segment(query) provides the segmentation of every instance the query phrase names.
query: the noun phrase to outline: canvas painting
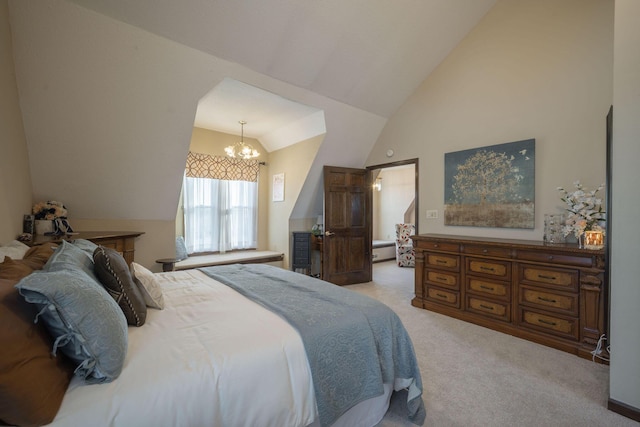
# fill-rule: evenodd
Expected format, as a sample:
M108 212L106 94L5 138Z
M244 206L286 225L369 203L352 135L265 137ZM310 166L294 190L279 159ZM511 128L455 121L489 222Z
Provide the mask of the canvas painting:
M535 138L519 141L454 152L445 154L445 225L454 226L463 226L534 229L535 167Z

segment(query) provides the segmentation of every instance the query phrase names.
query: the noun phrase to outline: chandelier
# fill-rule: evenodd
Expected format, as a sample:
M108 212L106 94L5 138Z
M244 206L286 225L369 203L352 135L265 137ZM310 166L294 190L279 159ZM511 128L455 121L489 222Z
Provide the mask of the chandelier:
M237 157L244 159L251 159L259 156L261 154L250 145L245 143L243 139L243 128L247 121L238 121L241 125L241 141L238 142L225 148L225 151L227 155L234 158Z

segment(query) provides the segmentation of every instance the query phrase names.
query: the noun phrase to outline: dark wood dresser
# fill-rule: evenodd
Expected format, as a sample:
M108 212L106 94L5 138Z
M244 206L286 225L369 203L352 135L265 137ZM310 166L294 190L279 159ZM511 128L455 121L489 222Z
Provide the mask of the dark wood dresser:
M415 271L415 296L411 305L430 310L588 358L605 330L607 319L606 310L605 251L580 249L576 245L562 244L547 245L542 242L428 234L413 236L416 260Z
M63 240L72 241L76 239L86 239L100 245L114 249L122 254L128 265L134 261L135 245L135 239L145 232L111 231L87 231L75 234L67 235L50 236L42 235L34 235L34 239L25 243L31 246L51 242L58 243Z

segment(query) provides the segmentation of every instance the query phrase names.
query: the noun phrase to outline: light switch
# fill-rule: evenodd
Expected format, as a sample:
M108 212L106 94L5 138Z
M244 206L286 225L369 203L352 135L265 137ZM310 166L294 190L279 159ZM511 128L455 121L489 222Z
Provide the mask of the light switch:
M427 210L426 214L426 218L429 219L437 219L438 217L438 211L436 210Z

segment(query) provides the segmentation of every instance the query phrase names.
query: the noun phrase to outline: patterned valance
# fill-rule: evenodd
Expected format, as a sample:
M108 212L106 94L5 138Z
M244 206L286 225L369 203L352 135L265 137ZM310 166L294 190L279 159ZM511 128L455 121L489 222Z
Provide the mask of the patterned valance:
M259 164L259 160L249 160L239 159L222 156L213 156L205 154L189 152L186 165L186 177L206 178L222 180L258 182Z

